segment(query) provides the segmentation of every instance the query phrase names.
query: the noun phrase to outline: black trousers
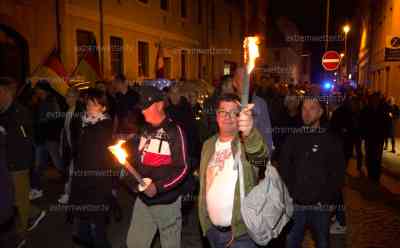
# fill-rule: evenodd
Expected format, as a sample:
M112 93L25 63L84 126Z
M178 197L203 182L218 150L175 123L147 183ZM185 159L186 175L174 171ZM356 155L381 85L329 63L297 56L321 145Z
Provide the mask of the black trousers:
M13 217L4 223L0 223L0 247L3 248L15 248L17 245L17 236L15 224L15 218Z
M366 155L366 163L368 172L368 176L371 180L378 183L381 175L381 164L383 149L383 139L381 140L370 140L366 139L365 141Z

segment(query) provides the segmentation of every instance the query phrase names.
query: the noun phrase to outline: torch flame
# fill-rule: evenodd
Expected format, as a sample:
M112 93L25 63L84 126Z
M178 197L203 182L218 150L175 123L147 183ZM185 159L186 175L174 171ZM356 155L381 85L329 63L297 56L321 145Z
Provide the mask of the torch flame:
M119 163L125 165L126 161L126 160L128 156L127 152L121 147L125 142L126 144L126 140L118 140L117 144L113 145L114 146L109 146L108 148L113 155L117 158Z
M256 36L245 37L243 48L244 46L245 52L244 54L245 64L247 64L247 72L250 74L253 69L254 69L255 65L255 61L259 56L258 43L259 45L259 38Z

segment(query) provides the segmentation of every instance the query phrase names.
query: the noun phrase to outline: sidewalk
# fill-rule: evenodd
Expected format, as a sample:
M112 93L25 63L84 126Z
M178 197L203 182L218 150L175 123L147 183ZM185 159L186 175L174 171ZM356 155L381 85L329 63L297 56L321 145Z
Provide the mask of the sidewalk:
M389 140L388 150L384 150L383 152L382 161L382 165L384 169L384 171L392 176L397 179L400 180L400 138L396 138L396 154L392 153L391 150L391 144Z

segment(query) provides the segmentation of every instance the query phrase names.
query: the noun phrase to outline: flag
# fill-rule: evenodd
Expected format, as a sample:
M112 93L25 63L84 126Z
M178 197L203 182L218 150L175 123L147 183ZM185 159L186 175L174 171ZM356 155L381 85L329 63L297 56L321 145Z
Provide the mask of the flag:
M61 95L65 95L69 87L67 83L66 84L67 73L64 67L58 54L57 49L54 49L46 59L31 76L32 87L34 87L36 83L40 80L45 80L49 82L51 87L55 90Z
M78 49L82 49L83 53L79 59L77 66L75 68L72 73L72 76L82 76L84 79L93 83L99 80L103 77L102 76L100 69L98 50L96 43L95 37L94 36L88 41L90 42L86 45L88 46L83 46Z
M160 43L159 48L157 53L156 62L156 78L164 78L164 59L163 50Z
M93 51L87 51L83 57L79 62L75 71L76 75L78 75L83 76L86 80L94 83L94 82L99 80L103 77L101 77L99 62L98 57Z

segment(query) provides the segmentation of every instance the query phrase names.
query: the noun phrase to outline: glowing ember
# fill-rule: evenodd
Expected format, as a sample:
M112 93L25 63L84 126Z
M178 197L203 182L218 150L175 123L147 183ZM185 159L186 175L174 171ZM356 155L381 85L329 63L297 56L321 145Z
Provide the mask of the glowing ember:
M245 37L243 48L244 46L245 51L244 56L245 64L247 64L247 72L250 74L253 69L254 69L255 65L255 61L259 56L258 43L259 45L259 38L256 36Z
M113 145L114 146L109 146L108 148L113 155L118 159L119 163L124 165L126 164L126 160L128 156L127 152L121 147L125 142L126 144L126 140L118 140L117 144Z

